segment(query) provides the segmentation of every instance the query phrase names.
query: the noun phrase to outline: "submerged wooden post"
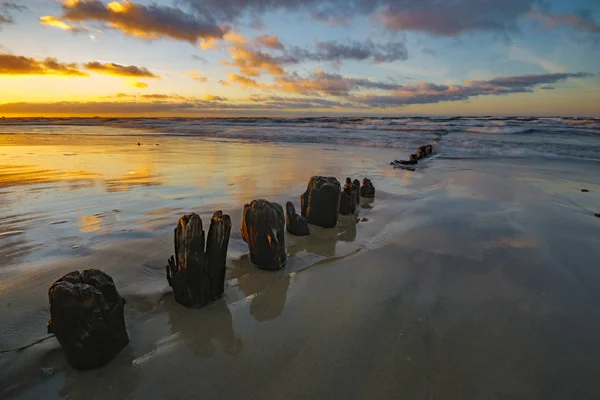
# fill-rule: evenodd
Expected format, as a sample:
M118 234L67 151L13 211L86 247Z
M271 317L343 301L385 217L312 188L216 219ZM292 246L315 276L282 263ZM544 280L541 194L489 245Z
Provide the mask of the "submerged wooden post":
M360 196L366 198L374 198L375 196L375 189L372 183L369 179L365 177L363 180L363 183L360 190L361 191Z
M310 230L306 218L301 216L297 214L293 203L288 201L286 204L286 230L291 234L297 236L306 236L310 234Z
M100 367L106 364L116 356L128 343L129 339L124 320L124 309L125 299L120 296L111 277L100 270L88 269L81 272L75 271L63 276L52 284L48 291L50 306L50 319L47 324L48 333L52 333L56 336L64 351L68 362L74 369L88 369Z
M260 268L266 270L279 270L285 265L287 258L285 244L285 220L283 208L277 203L262 199L252 201L244 206L241 228L242 238L248 245L251 261Z
M309 181L306 192L301 195L301 214L307 218L308 223L326 228L332 228L336 226L338 222L341 191L341 186L337 178L331 177L313 176Z
M206 246L205 245L205 235L201 218L195 213L183 216L179 221L174 233L174 241L175 255L169 259L166 269L167 280L173 289L176 301L187 307L203 306L218 298L223 294L226 268L226 257L231 228L231 218L220 211L216 211L211 220Z
M341 194L340 201L339 213L343 215L350 215L355 213L357 204L356 199L355 187L351 179L352 178L347 177L345 183L344 188Z

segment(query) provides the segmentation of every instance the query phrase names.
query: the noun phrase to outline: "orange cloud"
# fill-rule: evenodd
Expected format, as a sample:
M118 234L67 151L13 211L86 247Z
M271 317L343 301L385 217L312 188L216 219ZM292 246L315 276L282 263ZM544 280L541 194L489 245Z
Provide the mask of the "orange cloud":
M202 73L196 72L188 72L187 75L191 77L195 80L202 83L206 83L208 80L209 79L201 74Z
M94 72L109 75L125 77L134 77L156 79L160 79L160 77L152 73L151 71L144 67L138 67L132 65L128 66L112 63L89 62L84 65L86 69Z
M80 70L78 65L74 63L61 63L55 58L49 57L42 60L37 60L33 58L8 54L0 54L0 75L48 75L61 76L84 77L90 76L85 72Z
M258 50L252 49L245 45L238 45L229 48L231 55L232 61L222 61L222 64L239 68L241 74L248 76L260 76L261 72L267 72L273 75L284 75L284 71L282 65L282 61L271 55Z
M258 45L273 49L283 50L284 46L280 41L278 37L278 36L262 34L257 38L256 38L254 42Z

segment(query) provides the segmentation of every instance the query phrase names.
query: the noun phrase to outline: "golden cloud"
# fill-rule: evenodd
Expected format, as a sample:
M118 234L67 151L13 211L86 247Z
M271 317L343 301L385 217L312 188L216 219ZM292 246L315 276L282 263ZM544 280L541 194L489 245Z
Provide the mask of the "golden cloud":
M42 60L38 60L28 57L9 54L0 54L0 75L48 75L61 76L84 77L90 76L85 72L80 70L78 65L74 63L61 63L55 58L49 57Z
M160 79L160 77L152 73L151 71L144 67L139 67L132 65L127 66L113 63L90 62L83 65L87 70L102 74L125 77L132 77L156 79Z
M77 32L81 32L82 30L83 29L73 27L60 19L53 16L43 16L39 18L42 25L54 27L60 29L67 31Z
M135 81L128 84L132 87L140 89L144 89L148 88L148 84L144 82L140 81Z

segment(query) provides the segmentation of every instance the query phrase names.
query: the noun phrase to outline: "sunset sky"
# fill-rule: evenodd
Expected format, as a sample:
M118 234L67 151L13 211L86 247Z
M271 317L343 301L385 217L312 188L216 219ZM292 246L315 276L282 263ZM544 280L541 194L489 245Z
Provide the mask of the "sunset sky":
M600 2L593 0L211 0L106 1L102 0L0 0L0 116L59 116L120 115L189 116L342 114L347 115L409 114L440 115L541 115L600 116Z

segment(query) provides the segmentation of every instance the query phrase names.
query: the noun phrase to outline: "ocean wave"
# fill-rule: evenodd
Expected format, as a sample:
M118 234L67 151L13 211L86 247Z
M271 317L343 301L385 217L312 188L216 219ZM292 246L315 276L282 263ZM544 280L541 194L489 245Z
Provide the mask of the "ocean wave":
M455 117L392 116L386 117L315 117L293 118L128 118L14 118L0 121L0 134L129 136L142 137L182 137L198 140L229 141L259 143L305 144L347 146L397 149L399 158L406 157L422 144L435 144L446 157L543 157L547 158L566 157L584 160L600 160L600 118L534 117Z

